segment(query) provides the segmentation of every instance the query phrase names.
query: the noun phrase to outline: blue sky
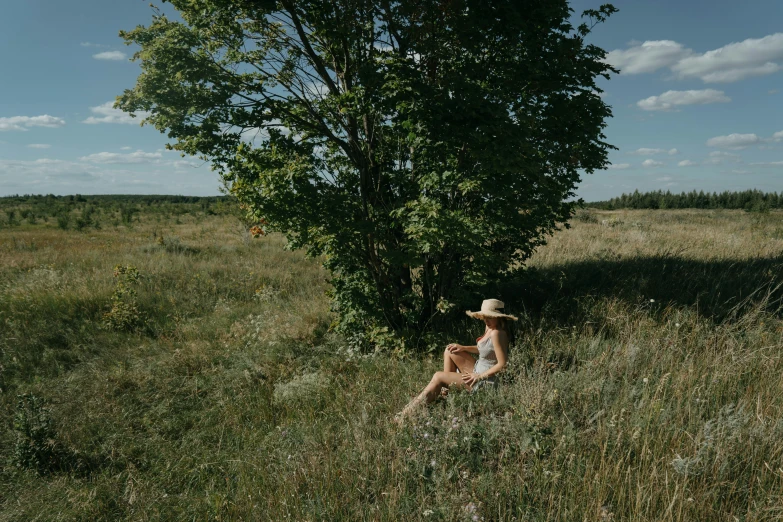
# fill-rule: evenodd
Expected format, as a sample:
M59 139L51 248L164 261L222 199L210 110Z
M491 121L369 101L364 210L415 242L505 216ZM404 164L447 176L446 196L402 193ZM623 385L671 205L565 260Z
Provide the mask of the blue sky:
M756 189L783 191L783 4L780 0L727 1L619 0L612 2L620 11L595 28L588 41L609 51L608 61L623 71L609 80L598 79L614 114L605 130L606 140L621 149L610 153L611 169L584 176L577 194L590 202L638 190L709 191ZM110 108L110 102L125 89L133 86L140 67L127 59L133 51L124 45L117 31L149 23L152 14L148 0L28 0L4 4L0 27L0 194L104 194L111 193L216 195L221 182L206 164L163 150L167 138L151 127L139 127L138 121ZM576 15L601 3L580 0L570 2Z

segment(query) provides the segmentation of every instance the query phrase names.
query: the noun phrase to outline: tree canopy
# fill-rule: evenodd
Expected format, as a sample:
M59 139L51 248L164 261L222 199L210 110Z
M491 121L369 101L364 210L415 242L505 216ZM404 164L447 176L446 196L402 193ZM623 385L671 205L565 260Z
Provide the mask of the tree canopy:
M617 11L610 3L582 14L593 23L571 26L568 0L170 0L183 21L156 13L150 25L121 33L126 42L141 47L134 57L143 68L135 86L118 98L117 106L128 112L148 111L144 121L169 134L171 148L209 160L228 188L253 217L287 236L290 246L324 257L332 276L334 305L341 331L359 333L371 341L407 342L459 310L476 304L483 292L515 274L545 237L569 218L578 202L572 199L582 170L587 173L606 167L609 145L601 131L612 110L601 99L594 79L618 71L603 61L606 51L584 41L594 25Z

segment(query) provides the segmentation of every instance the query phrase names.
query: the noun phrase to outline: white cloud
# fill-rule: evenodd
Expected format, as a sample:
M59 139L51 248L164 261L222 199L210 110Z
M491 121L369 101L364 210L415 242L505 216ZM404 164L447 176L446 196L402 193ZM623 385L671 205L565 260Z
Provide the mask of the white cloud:
M658 96L652 96L637 102L637 106L646 111L677 111L676 107L682 106L699 104L722 103L730 102L732 100L723 93L725 92L712 89L698 90L678 91L670 90Z
M771 95L779 93L779 90L777 89L772 89L768 91L768 94Z
M726 148L734 150L742 149L752 145L760 143L762 140L755 134L740 134L734 133L726 136L718 136L707 140L706 145L711 147Z
M730 153L722 151L712 151L709 155L709 159L705 160L704 164L711 165L718 165L723 164L727 162L736 163L742 163L741 156L738 154Z
M771 141L783 141L783 131L779 131L779 132L774 133L771 139L773 140Z
M93 58L99 60L106 60L115 61L124 60L128 57L126 54L120 51L106 51L93 55Z
M99 178L99 174L93 166L71 161L52 159L41 159L30 161L0 160L0 186L3 186L3 176L13 176L14 180L21 181L25 184L41 184L47 181L61 182L80 181L93 181Z
M218 195L219 182L214 172L200 164L200 168L184 168L173 161L167 161L164 154L164 159L150 163L141 163L125 165L115 165L93 162L54 159L24 160L7 160L0 156L0 195L15 194L42 194L107 193L116 194L123 193L138 194L140 189L150 193L190 194L195 195Z
M61 165L73 162L67 162L64 160L54 159L42 158L32 161L33 164L38 165Z
M678 166L682 167L686 167L695 166L699 164L690 160L683 160L678 163Z
M660 41L648 41L634 46L626 50L614 50L608 53L604 61L621 70L621 74L632 74L651 73L663 67L670 66L692 53L689 49L685 49L682 44L668 40Z
M621 163L619 164L612 164L608 166L608 169L615 170L626 170L632 168L631 164L627 163Z
M79 44L83 47L84 47L106 48L110 46L89 42L82 42Z
M148 153L138 150L136 152L124 154L108 152L102 152L89 155L80 158L80 161L104 164L127 164L150 163L157 163L161 160L162 156L160 152Z
M170 163L174 168L179 170L183 169L192 168L198 168L203 164L192 161L184 160L177 160Z
M124 146L123 148L122 146L120 150L131 150L132 148L128 146Z
M671 152L665 149L655 148L639 148L639 149L626 153L632 155L644 155L644 156L660 154L667 154L667 153L671 154ZM670 149L675 151L677 149Z
M26 116L4 117L0 119L0 131L26 131L32 127L40 127L55 128L64 126L66 122L62 119L48 115L42 115L32 117Z
M140 124L141 119L148 117L149 113L145 111L140 111L136 113L136 118L131 117L130 114L118 109L113 108L113 102L110 101L96 107L91 107L90 111L95 114L99 115L99 117L91 116L82 122L86 124L112 123L115 124Z
M783 33L776 33L760 38L731 43L719 48L702 53L696 53L677 42L669 40L638 42L629 42L630 48L623 50L618 49L607 53L605 61L620 69L622 74L634 74L651 73L668 66L679 79L699 78L705 83L730 83L751 77L771 74L783 70Z
M642 164L643 167L651 168L660 167L666 165L662 162L657 161L650 159L646 159Z
M737 174L750 174L751 172L752 171L744 170L733 170L730 172Z
M750 163L751 166L774 167L783 167L783 161L776 161L774 162L762 162Z
M675 155L679 154L679 150L675 148L673 148L669 150L667 154L670 155Z
M771 74L781 70L781 66L778 62L783 61L783 33L776 33L759 39L747 39L743 41L729 44L717 49L700 54L694 54L682 57L677 63L671 66L672 71L681 79L698 78L707 83L727 83L742 80L750 77Z
M51 145L47 144L28 144L27 146L28 148L39 149L47 149L51 147Z
M659 181L664 182L671 181L673 178L670 176L664 176L660 178L658 178L654 181Z

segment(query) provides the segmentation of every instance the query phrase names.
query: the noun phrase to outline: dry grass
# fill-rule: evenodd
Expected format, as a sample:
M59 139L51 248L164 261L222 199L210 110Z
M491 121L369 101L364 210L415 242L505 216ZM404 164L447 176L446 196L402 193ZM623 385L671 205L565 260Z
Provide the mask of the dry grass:
M0 231L0 343L3 468L0 474L0 520L548 520L603 521L780 520L783 516L783 331L778 286L783 268L783 213L760 215L729 211L587 211L533 256L529 278L503 297L531 317L519 332L504 386L496 393L454 393L425 411L408 429L394 430L388 418L422 387L441 363L427 359L401 361L381 355L362 357L324 331L330 321L324 272L300 253L284 251L279 237L251 240L240 226L226 218L184 216L180 225L149 220L132 228L79 233L36 227ZM13 428L16 392L45 397L62 466L45 474L13 466L19 430ZM109 332L96 327L113 291L113 265L135 264L143 275L137 300L148 322L136 332ZM466 321L462 336L468 340L478 326Z

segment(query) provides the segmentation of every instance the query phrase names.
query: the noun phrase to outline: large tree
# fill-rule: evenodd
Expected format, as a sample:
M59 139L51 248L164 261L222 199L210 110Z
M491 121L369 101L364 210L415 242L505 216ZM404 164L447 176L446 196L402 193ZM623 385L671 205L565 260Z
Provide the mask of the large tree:
M588 173L606 167L609 145L601 131L612 112L596 91L595 78L619 72L604 62L605 51L584 41L594 25L617 10L609 4L583 14L593 25L571 26L568 0L170 0L183 22L155 13L151 25L120 33L127 42L141 47L134 57L143 67L135 87L118 98L117 106L128 112L149 111L146 121L172 138L171 148L209 160L247 211L271 230L283 232L292 246L323 257L332 275L334 305L343 331L390 332L399 338L437 323L455 305L474 304L482 289L514 275L545 237L570 217L577 202L572 199L581 169Z

